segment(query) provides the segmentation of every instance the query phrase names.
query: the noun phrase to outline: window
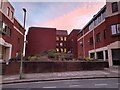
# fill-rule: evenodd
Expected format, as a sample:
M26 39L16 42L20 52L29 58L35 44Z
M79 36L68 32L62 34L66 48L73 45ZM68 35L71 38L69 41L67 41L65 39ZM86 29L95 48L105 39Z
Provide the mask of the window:
M2 28L3 28L4 30L7 25L3 22Z
M56 43L56 46L59 46L59 43Z
M117 24L117 33L119 33L120 35L120 24Z
M90 53L90 58L94 58L95 54L94 53Z
M104 11L102 14L102 19L104 20L106 16L106 12Z
M7 24L6 24L3 22L2 28L5 33L7 30Z
M13 19L13 15L14 17L12 10L11 12L11 19Z
M61 48L61 52L63 52L63 48Z
M64 50L65 54L67 51L65 47Z
M4 1L1 0L0 3L0 7L2 10L2 2Z
M111 31L112 35L115 35L120 34L120 24L114 24L116 25L111 25Z
M56 40L59 41L59 37L56 37Z
M112 5L112 13L114 13L118 11L118 3L117 2L113 2Z
M63 46L63 43L60 43L60 46Z
M0 30L2 30L2 26L3 22L1 20L0 22Z
M56 51L59 52L59 48L56 48Z
M106 59L108 59L108 52L109 51L105 50Z
M62 44L65 46L63 47L66 47L66 43Z
M66 41L66 37L64 37L64 41Z
M98 21L96 17L95 22L95 27L98 23Z
M100 34L99 32L96 36L96 42L100 42L101 39Z
M89 30L92 30L94 27L94 20L89 26Z
M8 27L7 31L7 35L10 36L11 36L12 30Z
M94 21L94 22L95 27L97 23L96 22L96 18Z
M91 37L90 40L90 45L94 44L93 43L93 37Z
M78 42L80 43L81 47L83 47L83 42L82 41Z
M20 44L20 38L18 38L18 44Z
M61 41L63 41L63 37L60 37Z
M99 51L101 52L97 52L97 59L103 59L103 51Z
M7 26L7 24L1 21L0 20L0 24L2 33L7 34L5 35L11 36L11 34L12 30Z
M102 22L101 21L101 14L98 18L98 23Z
M104 29L104 39L106 39L107 33L106 29L105 31Z
M8 6L7 11L7 16L11 15L10 14L10 8Z

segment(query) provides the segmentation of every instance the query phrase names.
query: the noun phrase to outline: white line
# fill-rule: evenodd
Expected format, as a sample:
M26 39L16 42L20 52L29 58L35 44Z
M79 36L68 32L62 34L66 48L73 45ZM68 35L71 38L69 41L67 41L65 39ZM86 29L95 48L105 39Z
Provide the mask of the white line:
M83 85L71 85L68 87L76 87L81 86Z
M42 87L45 88L56 88L56 86L52 86L50 87Z
M95 84L95 86L104 86L109 84Z
M17 85L30 84L34 84L37 83L35 84L39 83L37 84L41 83L41 84L46 82L28 82L30 83L26 82L22 82L24 83L16 83L4 84L2 85L7 86Z
M22 36L23 34L18 28L14 26L14 30L15 28L17 32L18 31Z

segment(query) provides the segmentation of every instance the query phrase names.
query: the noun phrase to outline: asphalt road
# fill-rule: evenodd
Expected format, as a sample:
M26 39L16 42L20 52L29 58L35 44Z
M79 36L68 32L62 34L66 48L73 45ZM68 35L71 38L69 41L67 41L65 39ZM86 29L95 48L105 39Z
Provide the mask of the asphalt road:
M21 83L5 84L2 86L3 90L6 90L3 88L27 88L22 90L31 90L31 88L118 88L119 85L120 87L120 82L118 82L118 78L107 78L103 79L103 78L101 79L79 79L75 80L77 79L72 80L68 80L52 81L45 81L35 82ZM23 89L18 89L21 90Z

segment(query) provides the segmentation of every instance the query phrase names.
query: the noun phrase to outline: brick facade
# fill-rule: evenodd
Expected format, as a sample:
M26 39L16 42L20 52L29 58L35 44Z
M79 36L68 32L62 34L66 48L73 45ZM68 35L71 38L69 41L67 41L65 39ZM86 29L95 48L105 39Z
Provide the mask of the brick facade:
M17 56L15 55L20 52L23 52L24 42L24 38L25 30L20 24L14 17L14 9L11 4L7 1L5 2L1 2L2 4L0 5L2 5L0 9L0 26L1 24L0 33L0 60L4 60L8 61L10 59ZM9 13L7 9L9 8Z
M71 33L68 35L67 44L68 51L73 54L73 58L77 59L76 58L78 57L77 54L78 56L77 52L78 54L77 50L78 52L77 48L78 50L77 45L77 35L80 30L78 29L73 29Z
M32 27L30 28L29 29L29 33L28 31L27 38L28 44L26 46L26 56L29 56L42 53L43 52L49 50L56 49L56 29L54 28L44 28L36 27Z
M80 58L84 58L88 57L98 59L107 60L109 61L109 65L112 66L116 61L119 62L120 58L117 53L120 51L120 45L119 47L120 41L120 11L119 13L120 2L107 2L105 6L95 15L94 16L86 26L79 32L78 37L78 57ZM112 5L113 3L117 3L118 7L118 11L117 9L116 12L112 13Z

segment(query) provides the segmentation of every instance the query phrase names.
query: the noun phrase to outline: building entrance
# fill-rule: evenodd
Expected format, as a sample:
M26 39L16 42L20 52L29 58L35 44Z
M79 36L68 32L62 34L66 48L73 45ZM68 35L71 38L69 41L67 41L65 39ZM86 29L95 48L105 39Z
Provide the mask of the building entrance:
M8 47L6 47L2 45L0 45L0 60L3 61L8 61L9 60L9 56L10 48Z
M120 65L120 49L112 49L112 55L113 65Z

